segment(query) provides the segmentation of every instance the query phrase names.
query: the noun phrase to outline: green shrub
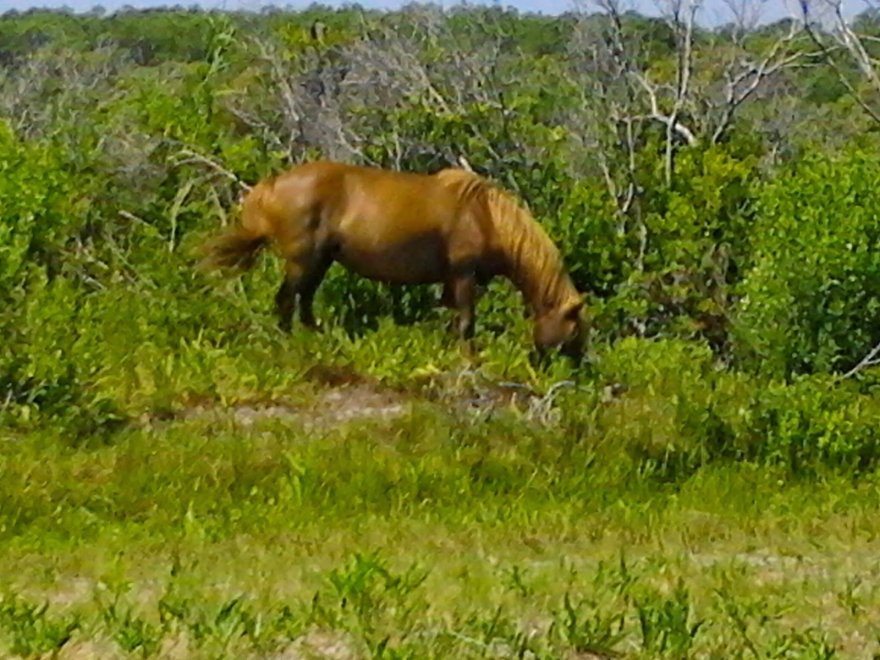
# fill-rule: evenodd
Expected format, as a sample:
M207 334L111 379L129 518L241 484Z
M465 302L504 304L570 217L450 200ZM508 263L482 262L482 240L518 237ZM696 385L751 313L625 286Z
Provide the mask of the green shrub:
M0 302L10 292L23 284L28 272L35 267L49 268L54 273L60 268L61 252L65 244L82 224L85 202L77 175L67 168L59 151L47 145L26 142L17 137L6 122L0 120Z
M647 191L643 205L644 239L633 240L640 229L631 221L630 266L615 305L628 317L626 325L644 334L701 338L709 340L716 350L725 349L727 340L727 318L731 295L730 287L747 255L753 180L756 174L755 156L748 151L726 146L684 150L677 156L675 177L671 187L664 186L659 177L660 157L646 163L645 168L653 167L658 172L643 182Z
M646 461L672 477L685 475L703 463L724 458L747 458L749 449L740 445L742 433L740 417L750 406L753 385L737 374L730 374L717 365L708 345L679 339L647 340L630 337L619 342L600 358L597 368L601 402L596 417L601 442L611 448L623 447L639 461Z
M826 466L852 473L875 467L880 459L880 403L875 396L860 393L855 386L838 383L826 376L817 375L798 379L792 384L771 384L757 393L756 402L751 413L751 434L757 450L756 454L763 462L786 465L793 473L811 472Z
M714 359L710 347L683 340L652 341L627 338L603 355L597 367L598 402L595 408L578 410L574 401L566 402L569 424L588 416L603 446L623 448L637 460L673 480L685 476L700 465L719 460L742 460L781 467L792 474L811 473L827 468L850 474L874 468L880 459L880 404L875 395L861 391L855 383L839 382L822 375L797 378L796 382L771 381L724 369Z
M757 204L757 219L751 233L754 265L740 286L741 297L736 310L735 337L737 355L742 365L777 376L799 373L828 372L851 367L880 339L876 321L880 308L880 253L876 248L880 239L880 161L872 154L851 149L839 157L829 158L825 154L808 156L764 186Z

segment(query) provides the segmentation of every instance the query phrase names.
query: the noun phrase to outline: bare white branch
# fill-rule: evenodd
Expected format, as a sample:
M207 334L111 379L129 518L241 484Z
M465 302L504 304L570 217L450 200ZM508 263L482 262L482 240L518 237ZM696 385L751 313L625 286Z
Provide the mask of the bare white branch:
M272 79L279 92L282 103L282 109L284 114L289 135L288 140L288 150L292 155L297 138L302 134L302 118L297 97L292 87L288 73L274 44L259 38L254 38L253 41L260 53L262 60L268 64Z
M880 112L867 102L862 94L854 87L837 58L837 52L842 49L847 51L870 83L880 92L880 84L874 62L866 52L860 39L852 30L843 17L840 0L825 0L824 9L831 9L833 23L830 31L837 44L836 48L829 45L824 34L817 29L814 8L808 0L799 0L805 30L812 41L818 48L825 61L830 65L847 92L860 106L873 121L880 123Z
M760 60L755 62L749 59L737 59L729 63L724 72L727 82L725 86L724 103L719 120L712 133L711 142L716 144L730 128L736 111L742 104L760 88L763 83L776 73L801 65L808 55L802 49L792 48L803 28L792 21L788 33L778 38L770 47Z
M840 380L848 378L854 375L863 369L872 366L880 365L880 343L877 343L862 359L862 360L847 372L840 376Z
M669 129L680 136L691 146L696 145L698 141L697 137L691 129L676 120L674 114L665 114L660 111L656 89L644 74L636 72L631 72L632 77L646 93L649 101L650 109L650 113L639 115L634 115L632 119L650 119L661 123Z
M215 160L198 153L190 148L186 147L173 156L173 162L175 166L179 167L186 164L198 164L206 166L213 171L220 174L234 182L245 191L249 191L251 187L232 172L223 166Z

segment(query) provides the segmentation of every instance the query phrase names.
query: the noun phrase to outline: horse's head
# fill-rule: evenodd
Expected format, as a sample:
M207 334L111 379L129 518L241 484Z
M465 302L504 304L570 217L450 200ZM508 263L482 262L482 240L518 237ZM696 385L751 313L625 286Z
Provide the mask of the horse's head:
M583 299L575 299L553 307L547 308L536 316L534 326L534 342L538 352L543 353L552 348L557 348L564 354L575 359L579 359L583 352L583 345L586 325L581 314L584 304Z

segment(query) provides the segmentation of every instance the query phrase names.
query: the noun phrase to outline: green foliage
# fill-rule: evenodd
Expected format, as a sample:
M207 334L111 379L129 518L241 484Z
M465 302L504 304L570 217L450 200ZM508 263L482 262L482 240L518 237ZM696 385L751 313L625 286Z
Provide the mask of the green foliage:
M36 605L13 594L5 594L0 600L0 632L12 640L8 649L14 654L22 656L33 656L57 652L70 638L72 634L80 625L78 619L72 616L54 617L48 614L48 603Z
M104 626L112 632L112 637L121 649L130 654L137 652L143 657L149 657L155 654L159 647L161 639L161 629L134 613L132 607L122 602L121 593L117 592L112 595L112 600L101 604L101 613Z
M739 373L732 373L715 364L710 349L690 341L672 340L649 342L630 338L621 341L602 357L597 367L597 389L619 394L586 415L592 425L597 426L607 447L625 447L646 470L665 480L677 480L703 465L721 460L747 460L781 467L792 475L812 475L829 466L847 473L861 473L875 468L880 460L880 444L876 431L880 409L872 394L861 393L857 384L840 383L825 375L805 376L792 383L765 381ZM572 423L581 416L572 410Z
M812 471L821 465L833 465L850 472L857 473L875 465L880 455L880 437L876 431L880 408L874 396L859 395L853 387L846 387L826 377L816 376L802 379L788 386L772 385L759 397L753 415L756 437L765 436L766 448L761 452L767 460L784 464L794 471Z
M127 51L139 66L150 66L169 61L184 62L196 62L208 60L213 54L218 27L229 23L226 16L199 11L168 10L155 12L119 12L102 21L101 25L104 38L110 38L119 46Z
M835 158L817 155L809 156L763 187L757 206L755 224L751 234L754 265L745 276L740 287L741 298L736 311L737 339L742 362L773 375L844 369L854 365L879 339L874 318L880 309L880 257L874 248L880 238L875 212L879 209L877 159L872 155L855 149Z
M726 320L730 305L730 285L735 282L738 271L749 257L747 249L750 225L751 183L756 174L754 157L748 154L740 155L725 148L714 147L703 150L689 150L681 153L676 162L676 179L671 189L665 189L658 176L647 184L654 190L643 208L643 228L631 226L630 236L645 232L640 245L632 238L628 241L631 261L617 306L633 321L639 319L648 334L669 333L684 337L701 336L711 341L716 348L723 348L726 335Z
M504 40L507 46L515 46L527 56L535 56L564 53L564 46L575 22L569 18L550 18L546 16L520 13L513 8L466 6L450 8L449 25L450 30L461 42L463 47L472 49L483 45L488 37L496 37Z
M29 272L40 267L56 274L60 266L61 251L78 228L78 220L88 202L78 185L76 173L67 169L58 151L43 145L27 143L18 138L7 123L0 121L0 257L0 296L6 297L9 293L22 285Z
M651 591L636 597L636 607L638 615L642 647L652 657L687 657L694 644L694 640L703 622L693 622L693 613L687 589L679 582L670 597Z
M559 628L568 646L576 652L581 654L610 655L624 637L625 618L621 612L605 613L594 603L580 603L576 608L568 593L563 598L563 607L557 618L560 623Z
M22 59L49 43L62 41L66 44L80 48L85 48L92 45L97 26L96 21L81 17L74 18L70 13L42 10L34 10L20 16L8 14L0 17L0 62L13 63Z

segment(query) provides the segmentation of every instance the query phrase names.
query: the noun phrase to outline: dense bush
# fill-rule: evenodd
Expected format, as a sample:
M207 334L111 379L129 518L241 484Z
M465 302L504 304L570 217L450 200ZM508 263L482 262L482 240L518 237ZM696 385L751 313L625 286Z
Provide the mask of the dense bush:
M672 188L665 188L657 176L645 182L652 193L646 195L643 210L644 238L637 242L631 239L625 250L613 262L625 265L613 303L618 310L621 324L638 327L640 334L676 336L708 339L722 353L726 350L728 317L732 299L731 287L737 280L742 264L750 258L748 244L751 226L752 183L758 174L755 156L745 151L716 147L685 151L678 160L678 177ZM590 236L594 244L602 241ZM600 237L608 233L594 232Z
M61 267L61 251L72 235L76 234L82 223L87 201L75 172L66 168L60 153L43 144L26 142L18 138L7 123L0 122L0 207L3 211L3 221L0 227L0 291L4 297L23 284L28 274L37 266L56 272Z
M737 334L744 360L777 376L795 372L827 372L851 367L880 340L876 318L880 308L880 255L876 249L880 235L878 212L880 208L880 161L871 153L854 148L832 159L824 155L809 156L792 165L763 187L758 200L754 225L750 233L753 267L744 275L740 288L742 297L737 308Z
M830 465L852 473L876 466L880 455L880 403L875 396L861 394L857 385L837 382L831 377L820 374L800 377L793 382L769 381L719 367L708 347L692 341L672 340L648 341L629 338L618 343L601 361L596 383L600 391L610 389L620 393L612 399L606 399L591 414L605 444L625 448L640 460L648 460L676 477L717 459L747 460L781 466L795 474L809 474Z

